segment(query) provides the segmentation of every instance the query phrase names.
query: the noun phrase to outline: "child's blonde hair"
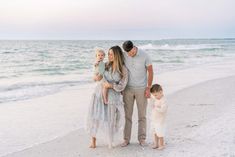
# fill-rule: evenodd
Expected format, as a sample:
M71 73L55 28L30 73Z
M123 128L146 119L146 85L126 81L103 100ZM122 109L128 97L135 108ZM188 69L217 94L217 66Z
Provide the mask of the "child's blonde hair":
M98 52L99 53L103 53L105 57L105 51L101 48L96 48L95 53L97 57Z

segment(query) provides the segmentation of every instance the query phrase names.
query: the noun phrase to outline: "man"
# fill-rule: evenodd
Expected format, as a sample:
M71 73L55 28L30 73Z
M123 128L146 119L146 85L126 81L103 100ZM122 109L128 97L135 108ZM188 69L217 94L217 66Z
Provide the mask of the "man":
M124 142L120 145L123 147L127 146L130 142L131 137L132 119L134 101L136 101L138 112L138 136L139 144L143 146L145 145L146 133L146 114L147 102L147 98L150 98L150 89L152 84L153 76L153 72L151 59L149 57L144 51L133 45L134 44L130 41L125 41L122 46L123 46L124 51L126 51L126 53L124 53L125 60L125 64L128 70L128 77L129 79L125 90L124 91L123 97L125 112L125 119L124 138Z

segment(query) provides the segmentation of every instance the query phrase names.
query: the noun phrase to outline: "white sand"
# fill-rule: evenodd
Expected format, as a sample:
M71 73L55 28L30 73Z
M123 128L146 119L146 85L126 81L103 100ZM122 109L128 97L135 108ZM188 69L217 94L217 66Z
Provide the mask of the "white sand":
M225 63L222 65L210 65L206 67L201 67L163 74L157 77L158 81L163 85L167 96L169 108L168 118L167 147L164 151L153 150L149 147L140 147L137 143L136 135L137 127L136 129L137 116L135 111L134 120L132 144L126 148L120 148L118 145L114 150L110 150L105 146L106 142L102 139L98 141L98 147L95 151L88 148L89 138L83 129L87 106L93 85L72 89L56 94L31 100L12 103L8 103L0 105L0 127L1 131L0 138L0 156L6 155L10 157L50 157L54 156L59 157L74 157L80 156L84 157L95 156L121 156L125 155L132 156L197 156L235 156L235 133L233 133L235 129L235 106L234 102L235 84L235 77L227 77L235 73L235 63ZM122 139L121 133L117 138L116 143L120 143ZM151 135L148 134L147 142L151 144Z
M85 119L85 114L87 110L87 105L89 102L89 92L93 88L87 86L77 89L73 89L67 90L63 92L48 96L25 101L1 104L0 109L0 151L0 156L8 153L17 151L48 141L52 140L65 135L72 131L83 127Z

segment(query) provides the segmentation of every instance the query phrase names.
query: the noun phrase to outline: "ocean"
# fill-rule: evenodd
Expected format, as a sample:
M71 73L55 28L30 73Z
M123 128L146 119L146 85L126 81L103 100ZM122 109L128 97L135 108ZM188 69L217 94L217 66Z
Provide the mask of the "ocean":
M93 65L95 58L95 53L94 51L97 47L102 48L107 52L110 47L116 45L122 46L120 45L124 42L120 40L105 40L101 41L85 40L65 40L67 41L59 40L42 40L26 40L28 41L20 40L1 40L0 45L0 103L5 103L15 101L30 99L56 93L67 89L71 87L92 83ZM226 60L235 60L235 39L166 39L164 40L143 40L133 41L135 45L147 52L151 58L153 63L154 72L159 74L172 71L200 66L207 64L216 63L221 64Z

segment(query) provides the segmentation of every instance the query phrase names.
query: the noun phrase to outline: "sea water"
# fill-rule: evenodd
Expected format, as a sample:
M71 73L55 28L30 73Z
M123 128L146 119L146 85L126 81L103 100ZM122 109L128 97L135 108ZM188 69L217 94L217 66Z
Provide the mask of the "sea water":
M44 41L36 40L28 41L18 40L9 41L3 40L0 43L0 103L4 103L29 99L59 92L64 90L67 88L87 84L92 82L92 71L95 59L95 48L103 48L107 54L109 48L116 45L122 46L123 41L119 40L100 40L96 41L90 40L73 40L69 41L57 40ZM167 39L163 40L143 40L133 41L136 46L146 51L152 60L154 71L154 73L160 74L166 72L194 67L200 65L212 63L222 63L226 60L231 60L235 59L235 39ZM105 57L105 61L107 61L107 55Z

